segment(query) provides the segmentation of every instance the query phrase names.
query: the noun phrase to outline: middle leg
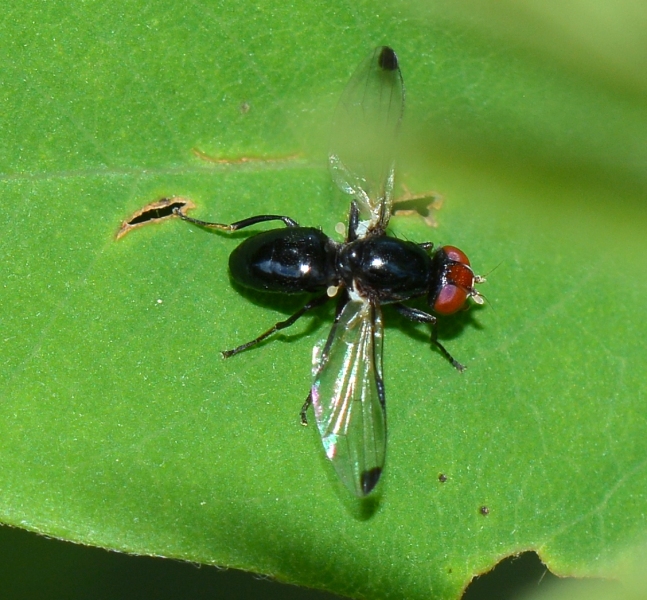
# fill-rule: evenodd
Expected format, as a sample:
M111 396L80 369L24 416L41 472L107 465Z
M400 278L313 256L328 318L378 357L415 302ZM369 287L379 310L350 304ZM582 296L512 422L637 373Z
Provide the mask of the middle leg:
M326 294L310 301L286 320L278 322L268 330L256 338L233 349L220 352L224 358L228 358L258 344L276 332L291 326L302 316L307 312L323 304L331 298Z
M332 327L320 356L320 360L318 368L320 370L324 365L327 362L330 349L334 340L341 314L349 299L347 290L345 288L337 303L335 317ZM312 396L312 391L310 391L301 409L300 413L301 425L308 426L307 416L307 412L313 401Z

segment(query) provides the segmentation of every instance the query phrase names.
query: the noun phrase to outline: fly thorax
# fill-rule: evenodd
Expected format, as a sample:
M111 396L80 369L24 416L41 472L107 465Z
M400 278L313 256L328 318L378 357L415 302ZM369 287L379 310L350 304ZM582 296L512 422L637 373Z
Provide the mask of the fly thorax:
M351 290L355 288L354 280L358 272L361 272L362 258L362 240L358 240L341 246L337 254L336 263L336 267L337 273L347 289Z

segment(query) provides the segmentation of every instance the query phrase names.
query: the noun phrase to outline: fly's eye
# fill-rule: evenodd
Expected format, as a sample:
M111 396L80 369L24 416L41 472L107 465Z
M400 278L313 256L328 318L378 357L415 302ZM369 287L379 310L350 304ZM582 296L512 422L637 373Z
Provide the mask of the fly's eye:
M443 249L450 260L470 267L470 262L467 256L459 249L453 246L444 246Z
M461 287L467 290L472 290L474 283L474 275L470 267L463 264L453 264L446 269L446 280L449 284L453 284L456 286Z
M471 293L474 283L474 275L470 267L465 265L462 261L447 267L445 278L446 283L443 286L434 304L434 311L442 315L450 315L462 309ZM452 251L456 250L467 262L467 258L460 250L450 247ZM451 260L455 260L450 256Z
M434 304L434 311L439 314L444 315L450 315L462 309L468 297L468 292L464 289L449 283L443 286Z

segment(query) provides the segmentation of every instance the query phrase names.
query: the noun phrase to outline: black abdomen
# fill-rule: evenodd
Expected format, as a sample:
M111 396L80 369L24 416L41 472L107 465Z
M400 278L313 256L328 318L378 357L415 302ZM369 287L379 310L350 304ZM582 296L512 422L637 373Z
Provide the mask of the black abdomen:
M242 242L231 254L229 260L229 267L232 278L238 283L246 287L261 291L292 293L320 291L335 283L334 265L335 255L335 244L317 228L289 227L284 229L275 229L260 233Z

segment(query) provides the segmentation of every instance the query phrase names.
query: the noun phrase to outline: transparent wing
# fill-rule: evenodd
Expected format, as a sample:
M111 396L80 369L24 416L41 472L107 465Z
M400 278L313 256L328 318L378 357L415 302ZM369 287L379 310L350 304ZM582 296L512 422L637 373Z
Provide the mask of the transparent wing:
M390 47L383 46L377 48L363 61L351 78L344 91L336 109L333 125L329 163L332 178L339 188L356 199L361 211L361 218L369 221L367 226L369 230L379 225L386 227L390 217L394 179L394 162L396 139L404 107L404 87L396 55Z
M352 300L346 304L324 347L315 349L313 364L314 378L312 389L312 398L316 420L327 456L332 462L341 480L350 491L361 498L368 495L376 485L383 469L386 449L386 419L384 390L382 376L382 348L383 326L379 306L365 300Z

